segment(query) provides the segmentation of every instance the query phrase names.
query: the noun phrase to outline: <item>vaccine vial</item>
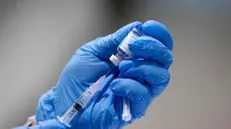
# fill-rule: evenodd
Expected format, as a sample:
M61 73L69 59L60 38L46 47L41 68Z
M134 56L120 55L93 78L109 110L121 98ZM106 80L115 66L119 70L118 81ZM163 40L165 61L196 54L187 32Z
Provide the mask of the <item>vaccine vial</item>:
M110 60L114 65L118 66L119 62L121 62L123 60L127 59L131 59L133 57L133 53L129 50L128 44L130 43L138 37L142 36L143 35L144 35L140 29L141 28L136 27L134 28L133 28L120 44L117 48L117 52L116 54L111 56L110 59Z

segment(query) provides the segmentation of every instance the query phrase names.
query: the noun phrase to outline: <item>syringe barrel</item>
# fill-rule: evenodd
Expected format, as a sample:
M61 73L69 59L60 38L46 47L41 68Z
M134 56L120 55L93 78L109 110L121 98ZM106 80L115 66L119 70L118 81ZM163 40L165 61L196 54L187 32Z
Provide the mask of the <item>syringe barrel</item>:
M78 114L78 112L80 111L76 110L77 109L73 106L72 105L70 109L69 107L69 110L65 112L65 114L61 117L58 116L58 120L62 123L66 125L67 127L71 127L71 124L70 123L74 117Z
M73 119L78 113L79 112L86 107L88 103L89 103L91 99L98 89L101 84L104 80L106 76L103 76L101 77L87 89L86 89L73 105L69 109L69 110L65 112L65 114L61 117L58 116L58 120L62 123L66 125L67 127L71 127L71 124L70 123Z
M85 108L88 103L92 97L93 95L93 93L92 93L90 88L92 87L89 88L85 91L83 93L78 99L74 105L78 105L76 104L81 105L82 108Z
M71 127L71 124L70 123L73 119L78 113L79 112L84 108L85 108L88 103L92 97L93 95L93 93L91 91L91 87L89 88L84 92L83 93L78 99L71 107L70 109L69 107L69 110L65 112L65 113L62 117L58 117L59 121L63 123L68 127Z

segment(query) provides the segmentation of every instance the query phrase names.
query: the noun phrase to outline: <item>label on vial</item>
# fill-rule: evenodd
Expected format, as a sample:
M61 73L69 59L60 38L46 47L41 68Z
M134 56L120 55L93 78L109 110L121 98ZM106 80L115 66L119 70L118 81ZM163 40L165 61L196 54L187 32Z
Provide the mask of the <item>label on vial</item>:
M128 59L132 58L133 54L132 53L129 49L128 44L130 43L135 39L136 35L134 35L133 31L131 31L120 44L119 47L119 49L117 50L122 51L120 52L126 55L126 59Z
M132 42L132 39L133 41L136 36L132 33L134 32L131 31L120 44L119 46L121 47L125 47L128 46L129 43Z

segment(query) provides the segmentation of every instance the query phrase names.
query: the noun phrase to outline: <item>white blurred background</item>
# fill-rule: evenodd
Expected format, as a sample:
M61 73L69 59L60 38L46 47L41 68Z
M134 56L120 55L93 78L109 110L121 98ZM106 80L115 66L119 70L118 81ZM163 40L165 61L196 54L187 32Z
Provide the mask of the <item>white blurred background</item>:
M231 45L230 35L231 25L231 1L219 0L187 0L183 1L179 0L143 0L141 1L135 0L41 0L0 0L0 117L0 128L5 129L24 124L27 117L34 114L37 102L40 96L53 86L54 86L62 69L75 51L79 47L83 44L94 39L99 36L103 36L113 32L123 25L135 20L143 22L150 19L157 20L166 24L171 31L175 42L174 55L174 63L171 69L171 81L169 86L163 94L163 95L156 99L144 117L133 124L125 128L128 129L231 129L231 69L230 71L231 61L230 53Z

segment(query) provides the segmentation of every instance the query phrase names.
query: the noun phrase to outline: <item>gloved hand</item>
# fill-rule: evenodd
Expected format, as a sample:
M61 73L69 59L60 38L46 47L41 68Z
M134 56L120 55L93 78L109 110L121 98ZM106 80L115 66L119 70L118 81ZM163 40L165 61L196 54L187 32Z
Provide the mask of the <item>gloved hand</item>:
M45 122L40 122L38 125L29 127L24 126L12 128L13 129L66 129L66 126L58 121L57 119L50 119L52 120L43 121Z
M84 45L78 49L64 69L55 87L41 97L37 108L36 117L37 121L45 121L50 119L54 119L58 116L62 116L85 90L89 86L103 75L114 65L109 61L109 57L116 52L117 47L134 26L138 25L142 26L142 30L147 36L140 37L129 45L130 50L135 56L134 60L128 60L122 61L119 65L119 77L113 74L109 75L106 79L104 85L102 85L100 95L79 115L71 122L72 128L79 129L117 129L122 127L127 124L121 118L123 105L121 99L123 96L129 98L131 101L131 107L132 119L130 123L143 115L154 98L160 95L166 87L170 79L170 75L168 69L171 64L173 59L172 56L171 51L173 47L173 42L170 34L166 27L162 24L154 21L148 21L143 24L136 22L129 24L110 35L99 38Z

